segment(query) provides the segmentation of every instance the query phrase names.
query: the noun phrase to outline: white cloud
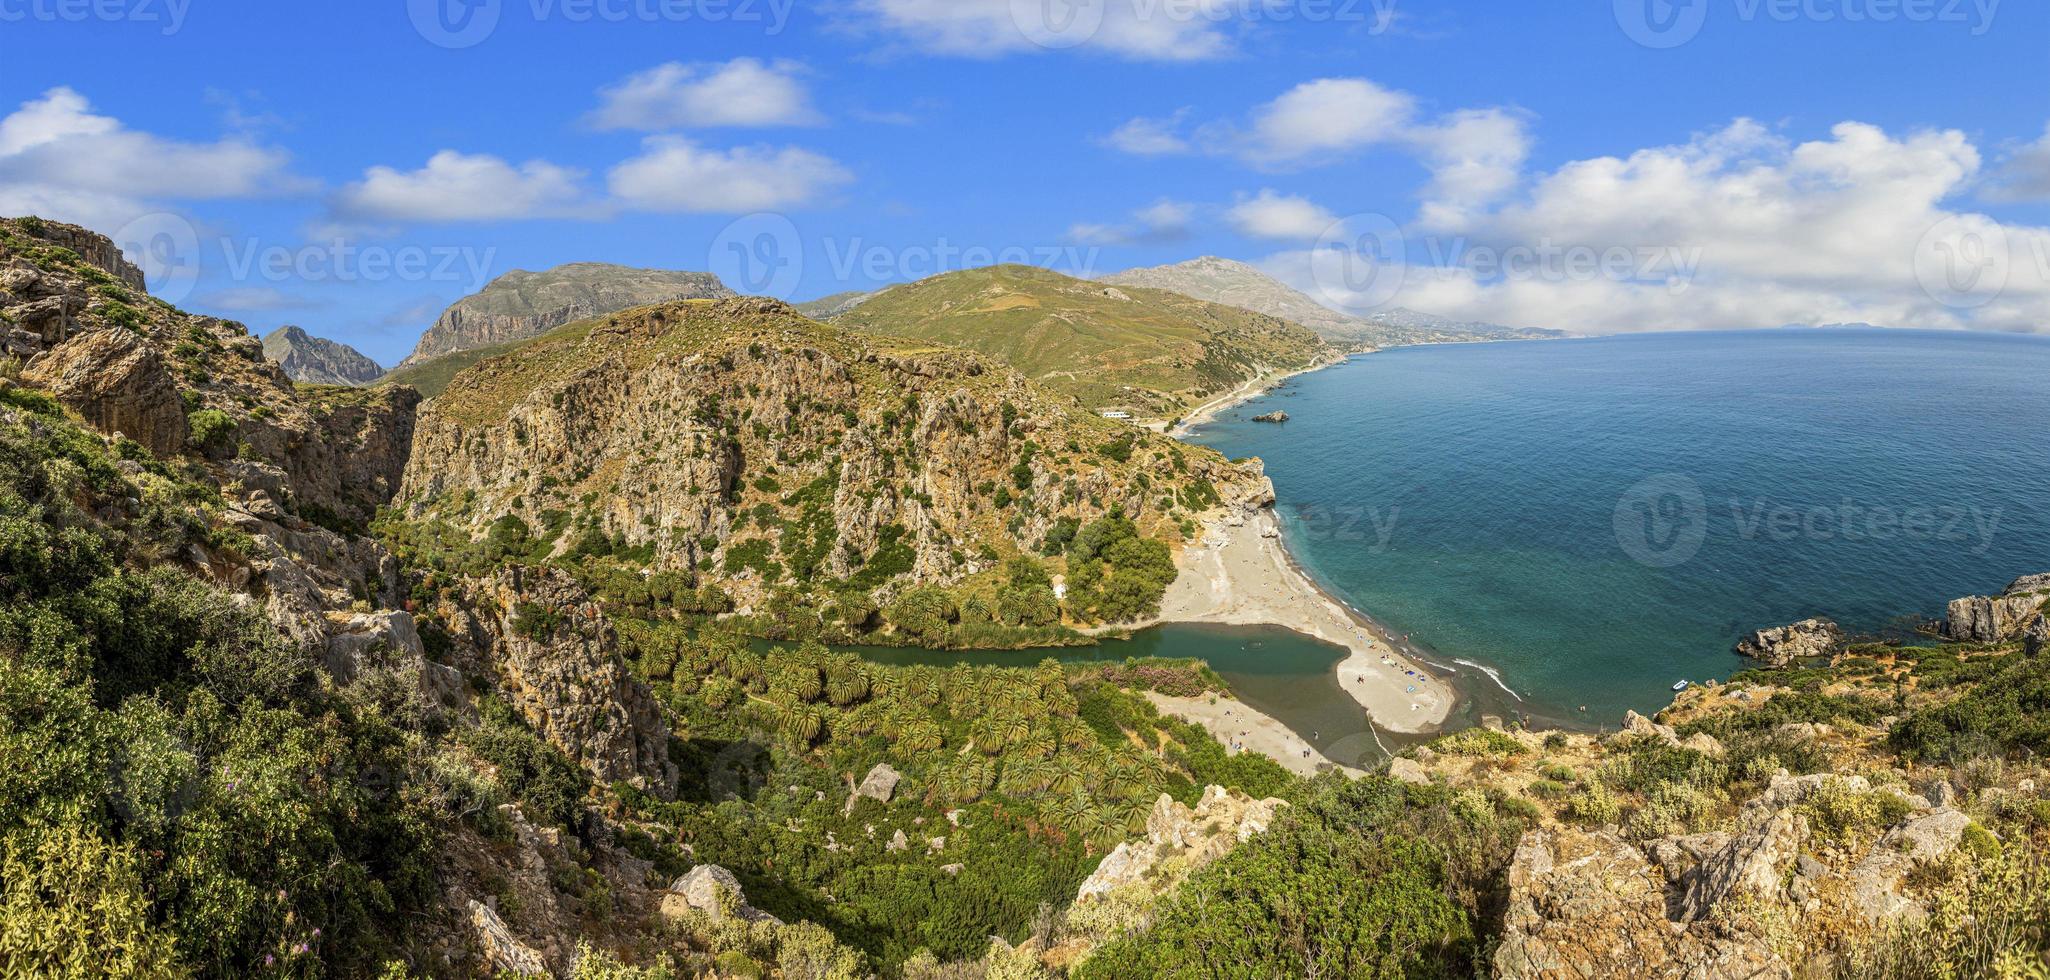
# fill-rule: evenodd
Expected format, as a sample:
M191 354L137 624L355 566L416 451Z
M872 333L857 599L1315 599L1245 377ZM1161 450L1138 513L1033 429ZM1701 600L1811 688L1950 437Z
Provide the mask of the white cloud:
M757 146L721 150L705 148L678 136L654 136L644 140L643 153L612 168L607 178L612 194L623 203L646 211L740 213L781 209L811 203L823 194L852 180L852 175L834 160L801 148Z
M1426 227L1459 226L1472 210L1489 205L1514 188L1532 143L1522 116L1500 109L1455 111L1441 121L1412 131L1409 139L1424 153L1433 175L1418 222Z
M2050 127L2046 127L2044 135L2036 141L2026 144L2004 160L1992 176L1992 183L1986 196L1992 200L2004 202L2050 202Z
M932 53L985 58L1013 54L1072 49L1098 51L1134 60L1159 61L1195 61L1222 57L1234 49L1226 30L1242 0L1188 0L1169 4L1156 0L1102 0L1096 3L1046 3L1028 0L855 0L853 8L866 24Z
M1793 144L1748 119L1680 144L1566 163L1488 208L1437 209L1442 227L1409 226L1404 244L1410 265L1382 268L1373 277L1346 276L1344 253L1296 251L1269 257L1267 268L1337 306L1371 300L1459 318L1595 332L1771 326L1786 323L1869 322L1888 326L2044 330L2050 323L2050 229L2011 224L1957 207L1981 169L1980 151L1960 132L1924 131L1895 135L1865 123L1841 122L1824 138ZM1488 193L1502 193L1492 177L1478 183Z
M1416 109L1414 97L1360 78L1326 78L1304 83L1254 111L1250 129L1238 151L1250 160L1264 164L1285 165L1334 159L1338 154L1402 138Z
M1264 189L1258 195L1240 201L1227 211L1227 218L1236 230L1247 236L1269 239L1307 241L1315 241L1337 222L1337 216L1301 196L1282 195L1271 189Z
M673 61L635 74L599 93L603 104L591 114L591 125L601 129L659 130L710 127L753 127L813 125L821 121L802 78L803 66L787 59L767 62L745 57L718 64L685 64Z
M287 173L288 153L239 136L208 143L177 141L127 129L115 118L94 114L86 97L67 87L55 87L0 119L0 213L34 214L82 223L108 231L143 213L161 209L150 201L244 198L294 193L308 190L311 184Z
M335 210L348 218L396 221L454 222L593 216L596 212L581 186L583 172L542 161L532 161L516 166L496 156L443 150L431 157L422 169L403 172L389 166L374 166L366 170L363 179L342 189L335 199Z
M1195 212L1194 205L1163 198L1153 204L1134 211L1131 223L1112 225L1084 223L1070 227L1068 238L1082 244L1105 245L1156 244L1175 242L1188 237Z
M1189 110L1184 109L1167 118L1140 117L1129 120L1103 139L1106 144L1125 153L1144 156L1174 155L1189 152L1193 146L1177 131Z

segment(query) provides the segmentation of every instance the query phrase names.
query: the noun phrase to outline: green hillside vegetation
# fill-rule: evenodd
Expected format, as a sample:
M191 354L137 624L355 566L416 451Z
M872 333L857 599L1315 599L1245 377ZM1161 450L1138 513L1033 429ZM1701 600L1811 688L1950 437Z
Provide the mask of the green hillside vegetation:
M457 375L480 362L509 353L541 338L534 338L444 354L422 361L395 368L381 376L373 386L412 386L428 398L439 396Z
M771 307L734 316L695 300L568 325L461 372L422 423L456 425L466 448L485 433L516 442L537 419L508 423L515 406L565 397L561 385L601 384L621 371L635 377L686 358L705 367L706 387L680 402L639 407L644 426L696 425L696 435L634 444L631 457L592 456L515 487L478 486L428 499L378 525L386 541L421 568L475 575L506 561L560 565L618 608L695 622L754 606L739 625L767 638L948 646L1013 647L1084 642L1073 626L1134 621L1152 615L1176 573L1171 550L1221 498L1207 471L1250 479L1215 455L1075 408L966 353L837 330ZM919 547L903 524L886 525L873 549L852 552L834 512L850 497L919 496L914 483L933 442L961 436L982 437L1008 454L965 490L943 561L964 571L950 581L908 582ZM619 521L604 504L623 494L630 470L637 460L671 454L739 461L732 483L706 504L734 514L726 536L701 538L657 526ZM785 368L821 354L848 367L851 397L815 390L767 395ZM906 372L936 372L949 405L962 406L950 432L920 428L926 406L902 384ZM875 444L884 464L853 487L838 457L848 444ZM1130 512L1102 500L1092 484L1138 493L1140 507ZM757 406L774 399L769 409L794 413L770 428L756 418ZM1053 598L1053 575L1070 577L1068 602ZM1052 516L1044 534L1027 528Z
M1029 377L1080 399L1091 410L1117 409L1164 419L1267 373L1306 368L1328 354L1321 340L1307 328L1276 318L1156 289L1106 286L1030 266L1007 265L947 274L886 290L832 321L856 330L970 349L998 358Z

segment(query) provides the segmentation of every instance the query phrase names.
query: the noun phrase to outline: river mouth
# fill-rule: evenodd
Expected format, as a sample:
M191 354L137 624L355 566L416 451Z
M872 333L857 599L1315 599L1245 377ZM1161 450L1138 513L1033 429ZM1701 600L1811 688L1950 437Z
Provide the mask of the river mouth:
M1049 658L1065 663L1113 663L1135 658L1195 659L1203 661L1229 684L1234 696L1244 704L1276 719L1336 764L1372 769L1402 747L1438 737L1392 733L1372 727L1364 707L1341 687L1334 668L1348 653L1339 646L1279 626L1171 623L1138 630L1128 638L1107 638L1089 646L1017 650L955 650L869 646L837 646L835 650L854 653L869 662L893 667L962 665L1028 669ZM1483 691L1485 680L1462 667L1450 672L1441 667L1439 674L1456 673L1461 687L1461 706L1444 728L1448 731L1477 724L1484 715L1513 716L1513 709ZM756 640L762 650L789 645Z

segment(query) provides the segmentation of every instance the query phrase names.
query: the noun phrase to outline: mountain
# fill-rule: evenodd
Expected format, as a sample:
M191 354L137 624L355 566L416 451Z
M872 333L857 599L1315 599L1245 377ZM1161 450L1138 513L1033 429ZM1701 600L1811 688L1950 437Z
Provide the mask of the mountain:
M1331 355L1311 330L1278 318L1157 289L1117 286L1077 279L1032 266L1006 265L947 274L887 289L832 321L852 329L974 350L996 358L1043 384L1076 397L1093 410L1123 410L1136 416L1170 419L1202 401L1269 374L1306 369Z
M1099 278L1103 283L1154 288L1266 314L1306 326L1328 342L1353 349L1391 347L1427 343L1514 339L1540 339L1566 336L1562 331L1502 327L1490 324L1458 322L1399 308L1361 318L1334 311L1303 293L1242 262L1214 257L1204 257L1172 265L1135 269Z
M285 325L262 338L264 356L279 365L292 380L302 383L359 387L371 384L384 374L384 370L372 360L345 344L313 336L298 326Z
M1502 721L1398 745L1385 767L1304 777L1177 716L1190 710L1235 736L1264 719L1200 661L921 655L910 661L828 645L856 637L955 647L1078 638L1062 626L1142 614L1183 534L1272 502L1261 468L1100 418L979 354L824 327L769 299L672 302L578 322L461 371L431 404L408 389L295 386L241 326L161 303L110 241L74 225L0 221L0 759L0 974L28 976L551 976L1106 980L1158 976L1824 977L2041 976L2050 965L2048 575L1951 603L1941 630L1906 644L1853 639L1818 621L1754 633L1758 661L1613 730L1534 730Z
M823 320L846 312L858 306L876 294L866 291L848 291L830 295L802 303L794 304L794 308L802 315L815 319Z
M542 272L512 271L492 281L483 290L450 306L422 336L415 350L402 364L412 365L442 354L531 338L573 321L642 305L680 299L722 298L736 295L710 273L643 269L602 263L569 263Z
M667 303L573 324L463 371L423 412L400 503L412 522L481 540L502 522L517 520L536 555L577 554L584 538L607 542L607 554L634 555L634 571L682 569L694 588L715 587L757 613L782 590L830 603L843 593L953 585L995 572L1011 556L1059 550L1070 535L1114 512L1133 534L1176 546L1196 515L1227 502L1264 499L1270 492L1256 462L1236 467L1214 453L1102 418L976 353L825 327L770 299ZM1071 620L1109 618L1071 601Z

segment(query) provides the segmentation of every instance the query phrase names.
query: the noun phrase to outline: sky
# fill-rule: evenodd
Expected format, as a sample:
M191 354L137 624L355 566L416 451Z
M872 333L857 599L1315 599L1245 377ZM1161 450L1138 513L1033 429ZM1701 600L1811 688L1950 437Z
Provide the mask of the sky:
M2050 4L1989 0L835 0L363 0L342 5L213 0L0 0L0 214L72 220L113 236L150 272L152 290L190 310L240 320L259 333L292 322L394 364L445 306L505 272L583 260L714 272L737 290L801 300L1007 260L1087 275L1214 255L1247 261L1334 307L1361 313L1398 306L1458 318L1595 333L1857 322L1906 327L2050 331Z

